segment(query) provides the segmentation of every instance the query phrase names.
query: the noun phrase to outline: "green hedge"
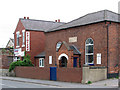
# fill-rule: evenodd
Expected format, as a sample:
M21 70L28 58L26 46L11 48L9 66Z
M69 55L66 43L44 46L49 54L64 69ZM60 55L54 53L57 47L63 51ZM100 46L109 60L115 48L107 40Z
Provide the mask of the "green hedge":
M19 60L15 62L13 62L10 64L9 71L10 73L13 69L14 71L15 66L34 66L31 61L30 59L30 55L29 57L28 53L26 57L25 55L23 61Z

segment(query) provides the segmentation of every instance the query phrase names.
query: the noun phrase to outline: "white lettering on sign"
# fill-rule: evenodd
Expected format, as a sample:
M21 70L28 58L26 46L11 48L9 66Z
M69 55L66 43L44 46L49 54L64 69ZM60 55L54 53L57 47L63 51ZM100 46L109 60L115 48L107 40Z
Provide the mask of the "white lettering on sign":
M97 64L101 64L101 53L98 53L97 56Z
M30 32L27 31L26 34L26 51L30 51Z
M69 41L70 43L75 42L77 42L77 37L69 37Z

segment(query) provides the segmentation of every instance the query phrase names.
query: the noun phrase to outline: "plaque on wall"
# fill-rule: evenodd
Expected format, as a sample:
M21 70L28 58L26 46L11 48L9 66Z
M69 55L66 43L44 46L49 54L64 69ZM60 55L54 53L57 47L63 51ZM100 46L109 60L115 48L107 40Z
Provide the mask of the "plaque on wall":
M70 43L75 42L77 42L77 37L69 37L69 41Z

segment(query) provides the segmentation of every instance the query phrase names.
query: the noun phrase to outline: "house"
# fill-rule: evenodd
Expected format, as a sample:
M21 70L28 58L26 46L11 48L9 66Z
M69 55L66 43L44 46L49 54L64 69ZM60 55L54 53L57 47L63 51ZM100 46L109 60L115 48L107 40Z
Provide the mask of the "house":
M44 32L49 30L50 29L57 27L65 23L60 22L56 22L50 21L39 20L29 19L29 17L26 18L25 16L24 18L20 18L16 28L14 32L14 51L15 57L16 55L15 61L19 59L21 59L22 60L24 55L27 54L29 54L31 56L31 60L34 65L36 66L36 62L35 64L36 61L37 63L36 58L33 58L42 52L44 52L45 46L45 42L46 38L44 34ZM39 59L38 57L37 59Z
M120 27L119 14L112 12L108 10L103 10L97 12L91 13L67 23L56 28L50 30L45 32L46 38L45 57L44 67L48 67L67 68L81 68L82 72L82 77L83 79L85 75L89 75L86 77L90 78L91 77L92 79L90 79L92 82L94 76L96 74L97 76L97 70L99 70L103 68L104 68L108 71L104 72L105 77L106 79L106 74L108 78L118 76L118 67L120 59ZM90 70L89 69L93 69L92 68L96 69L96 71L90 74L89 73ZM86 67L88 67L88 71L86 69L85 73L84 71ZM100 77L99 73L97 77L98 78ZM63 77L65 76L63 73Z
M8 71L8 69L10 65L13 61L14 57L13 50L14 45L14 41L11 37L6 46L6 48L0 48L0 75L5 75L5 77Z
M26 78L31 78L49 80L56 80L60 81L71 82L88 83L89 81L93 82L109 78L118 76L118 71L120 63L120 27L119 14L113 12L108 10L104 10L92 13L91 13L69 22L61 25L55 28L45 30L44 33L45 38L43 46L44 46L42 50L41 49L39 42L41 42L41 38L43 37L37 39L38 41L34 41L36 40L35 38L33 42L31 37L30 42L31 46L30 47L31 52L35 58L36 67L16 67L15 70L16 76L18 76ZM35 46L37 42L39 45L34 48L34 50L31 48L33 43ZM32 36L33 30L28 30L30 33L30 37L31 35ZM41 36L41 35L40 31L36 33ZM21 29L20 28L16 30L23 30L25 29L25 28ZM25 19L24 19L24 21L29 21ZM29 53L26 49L25 47L26 52ZM19 44L22 49L21 45L23 44ZM36 28L38 27L36 24ZM26 30L26 34L27 32L27 28ZM16 32L15 36L17 33L17 31ZM17 47L19 46L14 45ZM21 21L18 22L21 23ZM34 52L36 51L37 53Z
M14 46L14 39L10 38L6 46L6 48L13 48Z

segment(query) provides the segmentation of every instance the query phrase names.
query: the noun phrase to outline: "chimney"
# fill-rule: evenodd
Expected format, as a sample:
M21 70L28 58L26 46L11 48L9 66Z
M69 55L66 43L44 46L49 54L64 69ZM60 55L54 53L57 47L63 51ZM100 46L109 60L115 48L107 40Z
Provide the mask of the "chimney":
M58 22L60 22L60 19L58 19Z
M26 18L29 19L29 17Z
M57 20L54 21L57 22Z
M26 19L26 17L23 18Z

